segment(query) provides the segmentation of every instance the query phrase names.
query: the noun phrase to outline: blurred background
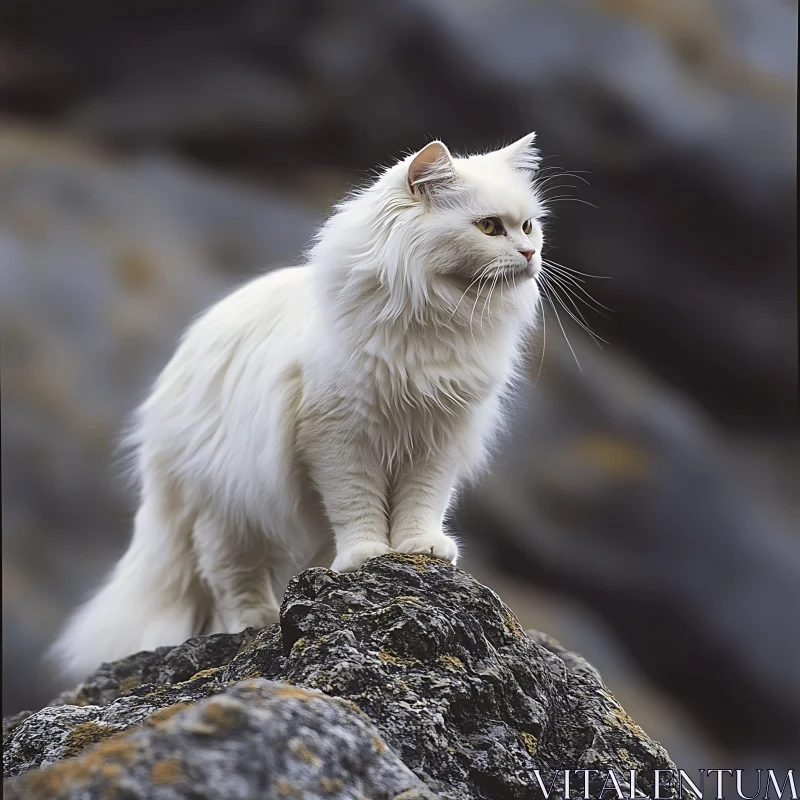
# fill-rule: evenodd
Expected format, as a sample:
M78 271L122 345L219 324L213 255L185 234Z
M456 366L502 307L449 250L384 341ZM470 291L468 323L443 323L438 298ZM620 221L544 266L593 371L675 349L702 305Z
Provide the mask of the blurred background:
M466 548L465 568L498 591L527 627L544 630L594 663L626 709L684 768L796 766L800 745L800 518L797 410L796 162L797 0L118 0L4 1L0 10L0 337L2 344L3 714L43 705L61 688L40 659L64 618L126 547L134 504L114 460L115 438L194 314L258 271L293 263L332 202L383 164L440 136L455 152L498 146L535 129L552 180L548 257L596 278L570 285L589 326L609 343L598 349L557 304L574 357L553 313L536 345L529 384L521 389L514 425L490 477L465 494L457 513ZM581 304L583 290L609 309L604 316Z

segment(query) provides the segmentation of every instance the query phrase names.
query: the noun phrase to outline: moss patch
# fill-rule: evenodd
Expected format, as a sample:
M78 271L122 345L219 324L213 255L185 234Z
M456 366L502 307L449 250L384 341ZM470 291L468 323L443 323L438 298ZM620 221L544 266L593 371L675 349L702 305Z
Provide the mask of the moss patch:
M536 737L531 734L521 731L520 736L526 749L531 756L535 756L538 748L538 741Z
M86 782L96 775L102 775L107 782L109 789L113 789L116 781L124 772L123 766L130 764L139 753L139 748L125 737L114 741L106 741L80 759L67 759L57 763L45 770L29 773L26 788L27 796L32 800L47 800L65 793L71 788Z
M150 715L146 721L147 725L156 725L164 722L168 720L176 714L182 711L193 707L193 703L179 702L169 706L157 710Z
M118 736L122 733L119 729L95 722L89 721L75 726L67 735L64 742L63 758L70 758L78 755L88 748L94 745L113 737Z
M155 785L169 785L178 781L182 775L181 763L175 758L167 758L155 762L151 769L151 774L152 780Z
M123 679L120 683L120 691L124 693L128 692L137 687L141 684L141 676L134 674Z
M439 660L447 669L461 671L465 669L464 663L458 657L448 654L443 654L439 656Z

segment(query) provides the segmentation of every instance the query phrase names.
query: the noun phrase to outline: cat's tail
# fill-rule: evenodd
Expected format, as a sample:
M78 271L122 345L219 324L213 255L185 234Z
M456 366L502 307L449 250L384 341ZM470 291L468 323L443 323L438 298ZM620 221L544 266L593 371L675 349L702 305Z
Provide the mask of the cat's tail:
M129 547L102 588L71 617L48 655L56 661L63 676L77 682L84 679L103 662L116 660L140 651L167 645L177 645L200 632L208 615L210 602L195 570L191 544L193 518L176 512L175 503L167 503L164 498L146 494L136 516L133 538Z

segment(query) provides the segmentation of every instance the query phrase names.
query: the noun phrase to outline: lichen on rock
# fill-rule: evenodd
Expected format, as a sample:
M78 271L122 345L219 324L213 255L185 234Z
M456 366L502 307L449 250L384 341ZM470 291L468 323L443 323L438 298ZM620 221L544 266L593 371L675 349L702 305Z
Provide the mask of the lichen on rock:
M94 797L119 784L133 797L178 797L190 785L195 797L487 798L527 798L540 796L534 770L548 777L565 768L600 770L589 789L599 792L608 769L623 775L636 768L641 792L651 792L654 770L675 768L665 751L628 718L591 666L541 633L526 633L494 592L445 562L421 556L388 555L371 561L354 574L340 574L316 567L292 579L282 604L280 623L261 630L202 638L100 667L76 692L9 727L4 749L5 786L12 797ZM563 778L556 777L553 796L563 795Z

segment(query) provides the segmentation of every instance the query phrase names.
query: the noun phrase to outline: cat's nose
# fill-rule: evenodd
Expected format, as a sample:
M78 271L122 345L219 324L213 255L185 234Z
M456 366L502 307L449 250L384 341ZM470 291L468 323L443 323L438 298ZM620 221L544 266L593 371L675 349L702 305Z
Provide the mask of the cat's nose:
M526 249L518 251L525 257L529 263L532 257L537 252L533 249Z

